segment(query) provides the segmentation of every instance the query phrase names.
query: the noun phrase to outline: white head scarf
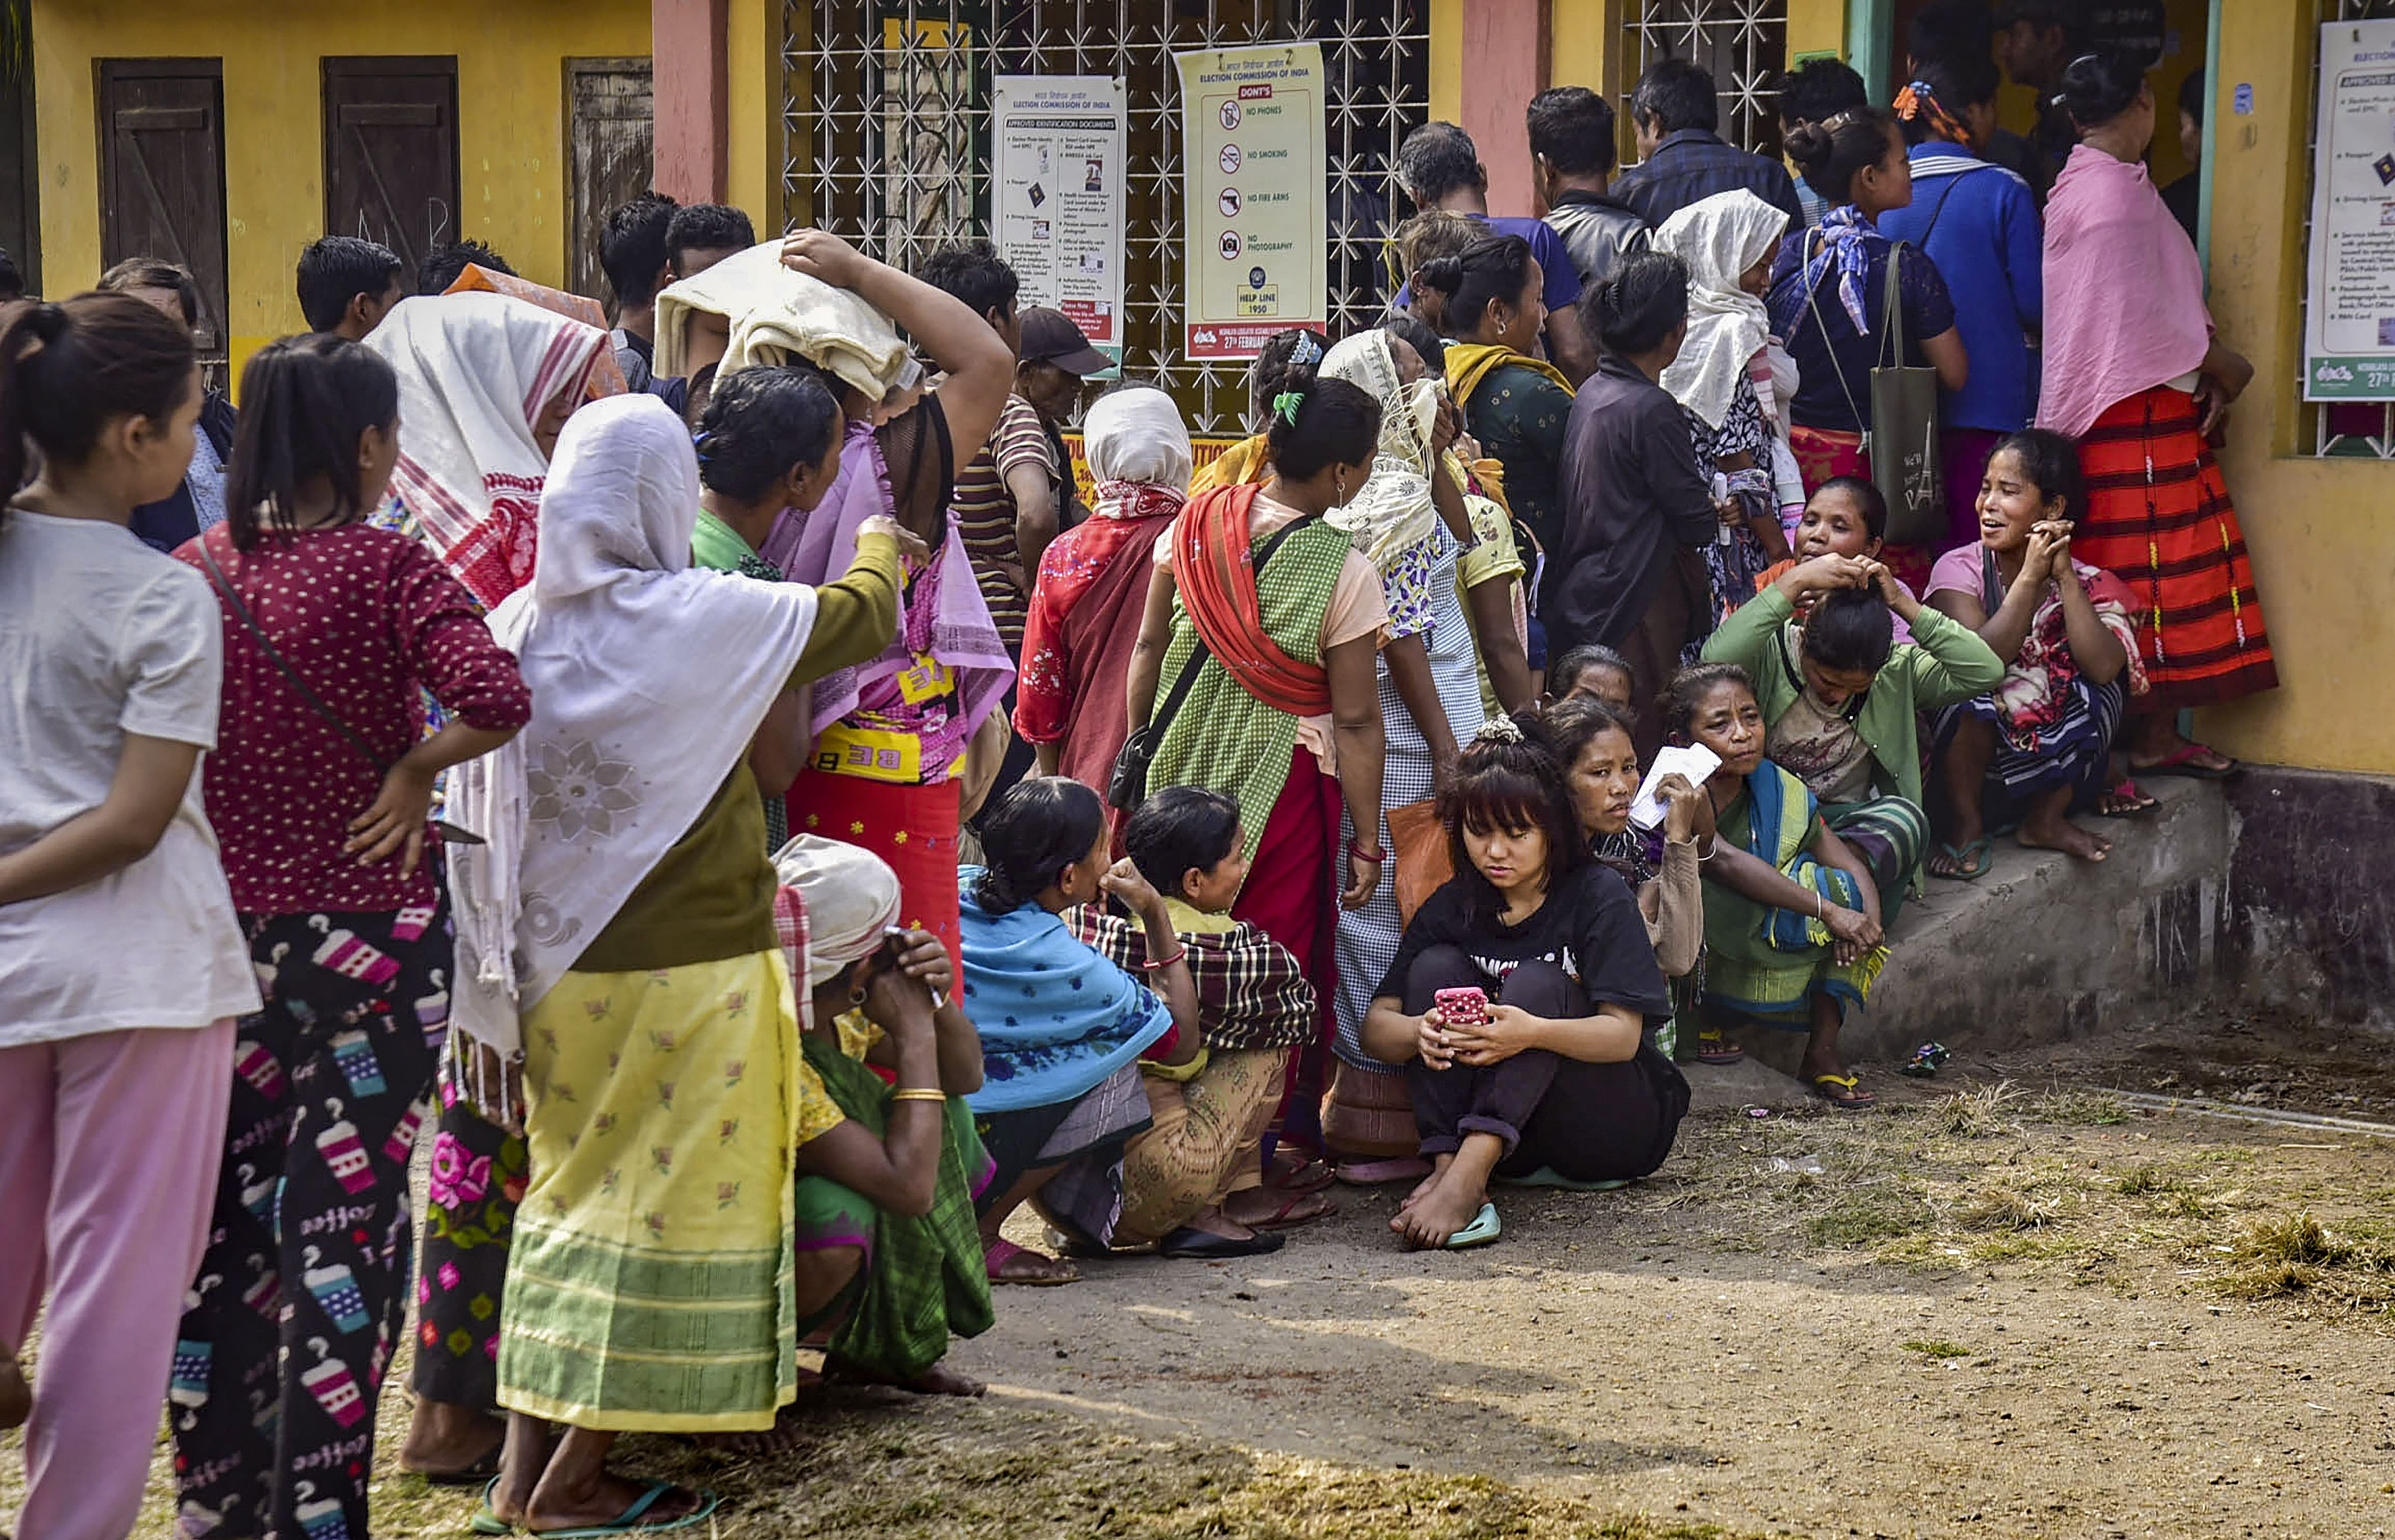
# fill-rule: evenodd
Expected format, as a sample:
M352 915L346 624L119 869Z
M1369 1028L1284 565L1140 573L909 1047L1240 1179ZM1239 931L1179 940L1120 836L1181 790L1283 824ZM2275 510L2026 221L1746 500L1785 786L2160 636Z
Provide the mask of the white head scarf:
M548 463L534 437L532 423L562 391L582 394L607 346L608 333L523 300L483 291L404 298L363 344L392 364L400 386L401 444L392 483L424 539L483 605L495 605L530 578L536 557L535 526Z
M1168 510L1167 505L1184 500L1194 467L1189 433L1175 402L1163 390L1140 387L1108 392L1092 404L1085 414L1083 430L1088 462L1096 491L1095 518L1136 518Z
M807 988L819 988L849 965L881 946L886 929L897 922L902 891L895 872L876 854L860 847L807 834L794 836L774 858L780 884L798 891L808 915Z
M490 614L492 632L515 654L535 703L532 723L506 746L451 773L449 815L490 842L450 851L457 954L454 1020L470 1034L504 1050L520 1046L520 1020L585 950L725 782L798 663L816 612L814 589L691 567L690 551L700 490L690 434L657 397L635 393L593 402L567 422L541 510L539 555L532 583Z
M1409 389L1401 383L1388 332L1375 328L1348 336L1329 350L1320 374L1352 383L1377 398L1383 412L1379 446L1367 484L1351 503L1326 515L1328 523L1351 534L1356 548L1385 574L1397 557L1434 534L1436 520L1429 478L1429 426L1436 411L1436 384L1426 379Z
M1681 258L1690 274L1687 333L1677 359L1663 372L1660 384L1714 429L1723 425L1753 358L1768 342L1770 318L1764 301L1740 288L1740 275L1775 248L1787 226L1787 214L1743 189L1713 195L1674 213L1654 235L1654 247Z
M756 363L779 364L804 358L879 402L919 373L890 320L856 295L783 266L779 239L762 243L662 290L655 298L655 373L661 378L683 375L690 314L695 310L726 317L730 323L727 351L717 367L720 375Z

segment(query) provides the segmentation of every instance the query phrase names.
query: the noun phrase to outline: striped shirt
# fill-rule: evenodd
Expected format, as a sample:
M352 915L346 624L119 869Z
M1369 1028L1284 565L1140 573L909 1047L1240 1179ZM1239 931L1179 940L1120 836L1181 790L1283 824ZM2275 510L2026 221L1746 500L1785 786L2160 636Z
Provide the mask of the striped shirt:
M1023 397L1010 395L987 442L956 478L950 513L995 623L1012 655L1020 655L1029 606L1017 536L1017 507L1006 480L1017 467L1037 467L1054 489L1058 472L1050 439L1037 411Z

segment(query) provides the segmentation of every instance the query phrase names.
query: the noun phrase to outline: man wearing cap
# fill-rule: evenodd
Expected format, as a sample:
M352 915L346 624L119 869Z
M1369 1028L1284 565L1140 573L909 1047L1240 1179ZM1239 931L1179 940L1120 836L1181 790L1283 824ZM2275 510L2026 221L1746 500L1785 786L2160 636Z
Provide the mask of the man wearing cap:
M1052 308L1029 307L1020 311L1017 387L988 442L958 478L953 506L957 524L994 618L1011 651L1019 657L1032 579L1046 546L1067 522L1074 487L1060 429L1077 404L1084 379L1110 366L1070 319Z

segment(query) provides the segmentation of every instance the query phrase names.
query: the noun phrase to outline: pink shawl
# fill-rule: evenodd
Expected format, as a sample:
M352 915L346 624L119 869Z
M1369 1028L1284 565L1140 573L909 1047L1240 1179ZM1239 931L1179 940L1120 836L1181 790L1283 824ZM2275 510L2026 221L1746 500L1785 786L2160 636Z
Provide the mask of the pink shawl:
M2211 324L2204 300L2204 276L2190 241L2165 206L2142 164L2126 164L2084 144L2072 149L2046 204L2044 252L2044 364L2037 426L2078 437L2116 402L2195 370L2210 348Z

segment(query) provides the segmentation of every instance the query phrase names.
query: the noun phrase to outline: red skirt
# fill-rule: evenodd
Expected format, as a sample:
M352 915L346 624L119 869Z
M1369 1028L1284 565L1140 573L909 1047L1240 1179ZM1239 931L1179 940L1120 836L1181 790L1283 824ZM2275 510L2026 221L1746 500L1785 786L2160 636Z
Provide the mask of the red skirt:
M801 773L786 797L790 828L871 849L892 867L901 885L900 925L927 930L939 938L949 953L955 978L962 980L959 885L959 783L952 780L933 786L899 784L808 769Z
M2216 460L2198 431L2201 417L2190 393L2160 386L2117 402L2099 416L2080 442L2090 503L2073 535L2072 555L2111 572L2126 585L2138 603L2133 616L2151 691L2130 704L2133 713L2172 712L2222 702L2276 687L2277 677L2243 535Z
M1319 1111L1333 1026L1332 1005L1336 991L1335 930L1336 877L1343 868L1339 850L1341 797L1338 781L1322 773L1314 755L1302 744L1293 749L1290 771L1269 813L1246 881L1230 912L1234 919L1253 924L1298 958L1317 992L1317 1028L1315 1039L1290 1057L1287 1094L1275 1121L1268 1145L1285 1141L1308 1149L1320 1148Z

